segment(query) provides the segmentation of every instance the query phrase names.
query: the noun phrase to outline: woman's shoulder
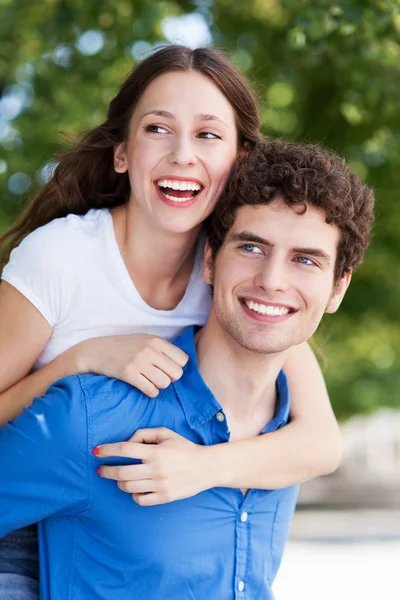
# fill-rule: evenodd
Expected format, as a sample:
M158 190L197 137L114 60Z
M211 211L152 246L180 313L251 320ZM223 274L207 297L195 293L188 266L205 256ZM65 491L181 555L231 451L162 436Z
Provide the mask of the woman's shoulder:
M38 273L46 273L50 274L61 269L68 269L68 265L75 271L85 247L93 242L94 238L99 239L99 234L106 225L106 219L111 218L107 209L93 209L84 215L71 214L65 217L56 219L43 226L38 228L25 237L19 245L11 253L9 261L3 272L3 279L7 279L13 274L24 274L28 270Z
M110 217L108 209L91 209L85 215L70 214L64 217L57 218L33 231L24 239L22 243L34 243L54 239L58 242L69 239L77 241L76 236L83 238L86 236L98 235L100 229L104 227L106 219Z
M79 251L81 246L87 240L92 240L94 236L97 237L105 225L105 221L109 212L105 209L93 209L84 215L80 215L70 214L65 217L58 218L38 228L25 237L18 247L12 251L11 258L15 253L24 254L44 255L51 260L51 254L58 256L68 251L74 255Z
M102 220L108 216L102 210L92 210L84 216L70 215L63 218L56 219L30 233L11 253L10 258L2 273L2 279L12 285L34 304L52 326L61 320L68 310L73 291L82 281L86 281L86 276L89 268L86 249L93 245L94 234L99 238L99 230L102 226ZM97 251L95 247L90 256Z

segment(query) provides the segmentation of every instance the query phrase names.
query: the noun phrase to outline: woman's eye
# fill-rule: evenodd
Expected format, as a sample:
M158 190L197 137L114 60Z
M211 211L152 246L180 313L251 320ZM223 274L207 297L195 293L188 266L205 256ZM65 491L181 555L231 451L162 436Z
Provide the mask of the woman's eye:
M262 250L259 247L252 244L245 244L240 247L240 248L246 252L248 253L257 254L262 254Z
M311 259L307 257L301 256L300 257L296 257L296 261L297 261L307 266L317 266L315 262Z
M201 137L204 139L222 139L220 138L222 137L217 134L207 131L199 133L199 137Z
M167 129L166 128L159 125L151 124L145 126L145 130L146 132L155 133L166 133L167 131Z

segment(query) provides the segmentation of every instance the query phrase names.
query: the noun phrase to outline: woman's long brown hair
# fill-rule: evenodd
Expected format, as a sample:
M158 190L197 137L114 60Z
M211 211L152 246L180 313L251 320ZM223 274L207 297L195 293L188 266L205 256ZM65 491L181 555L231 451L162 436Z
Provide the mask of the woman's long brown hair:
M260 138L260 124L254 95L244 78L222 52L208 48L189 49L183 46L173 45L160 48L140 63L129 75L110 104L106 121L85 134L73 148L57 157L57 165L51 178L36 195L22 213L14 226L0 238L0 272L8 260L11 250L18 245L27 234L57 218L71 214L84 214L91 208L111 208L124 203L129 197L130 187L127 173L117 174L113 167L114 147L127 139L131 116L140 98L150 83L159 76L168 72L197 70L210 79L226 97L234 109L240 147L246 143L252 145Z

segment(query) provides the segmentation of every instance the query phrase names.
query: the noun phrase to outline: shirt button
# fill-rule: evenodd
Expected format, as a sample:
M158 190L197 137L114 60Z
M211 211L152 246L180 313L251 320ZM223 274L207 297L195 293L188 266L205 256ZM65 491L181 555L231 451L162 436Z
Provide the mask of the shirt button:
M245 523L246 522L248 518L248 513L246 512L244 512L242 513L240 518L241 522Z
M241 592L244 590L245 585L243 581L239 581L238 586L238 591Z
M225 419L225 417L223 413L221 412L217 412L216 415L216 417L219 422L223 422Z

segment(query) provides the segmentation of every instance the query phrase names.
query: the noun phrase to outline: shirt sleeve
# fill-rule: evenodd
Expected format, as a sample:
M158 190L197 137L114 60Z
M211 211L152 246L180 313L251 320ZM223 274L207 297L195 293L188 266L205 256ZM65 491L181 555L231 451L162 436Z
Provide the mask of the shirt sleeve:
M70 282L70 271L68 259L71 253L69 249L70 243L66 228L60 225L58 219L30 233L11 253L9 261L3 270L1 278L11 284L35 306L52 327L63 319L63 308L69 296Z
M0 538L10 532L51 516L62 515L75 515L86 511L89 507L92 475L89 470L90 454L88 447L88 422L86 401L80 385L79 378L73 376L61 380L52 386L42 398L36 399L31 407L24 410L20 416L0 428Z

